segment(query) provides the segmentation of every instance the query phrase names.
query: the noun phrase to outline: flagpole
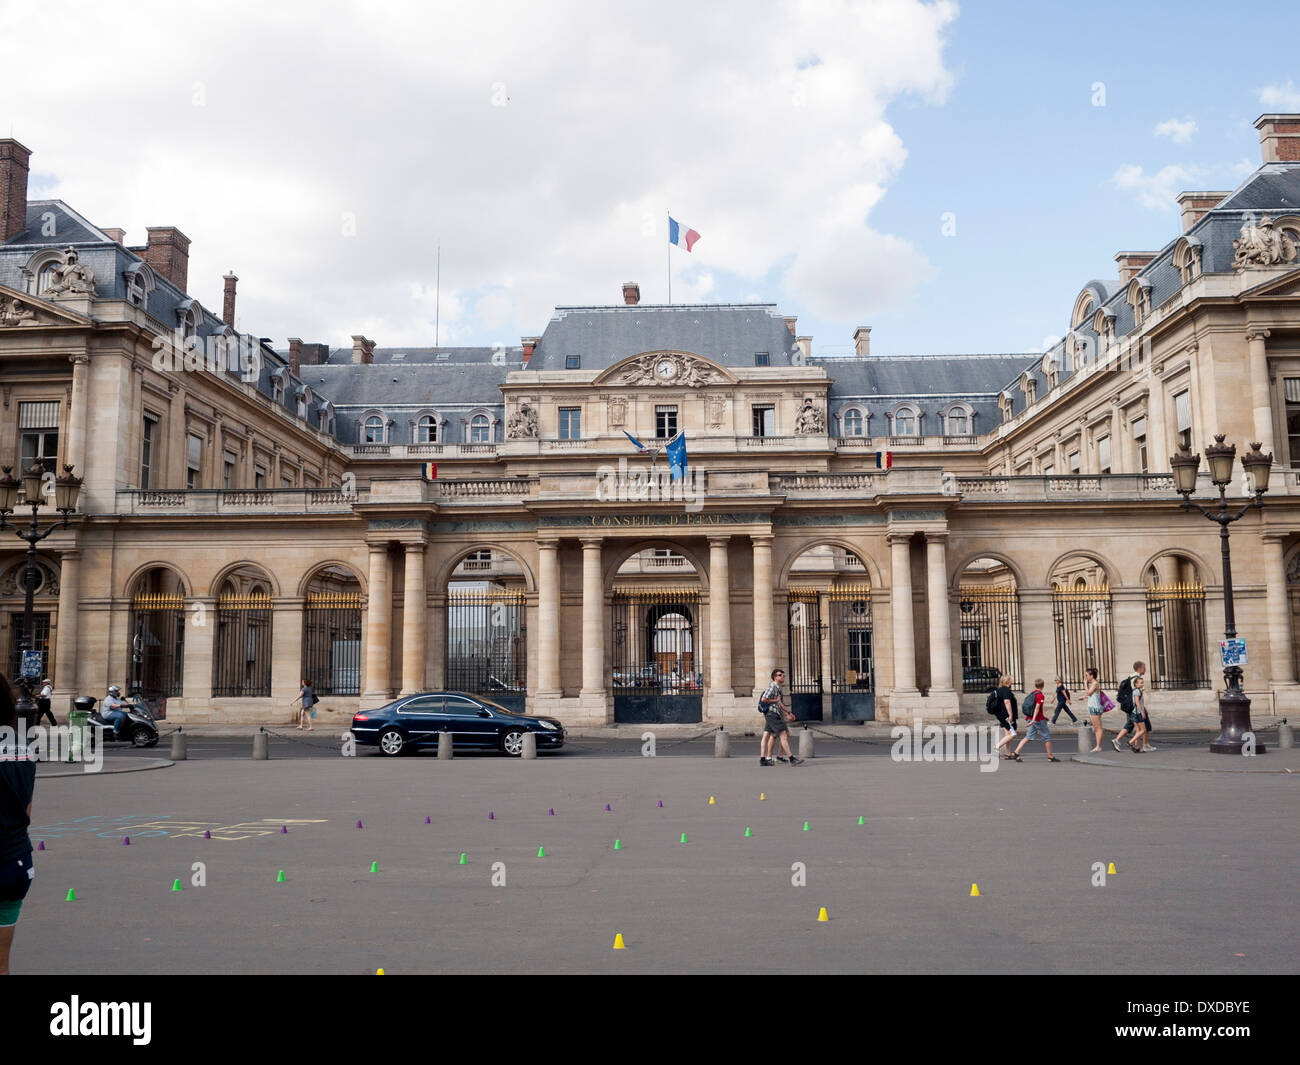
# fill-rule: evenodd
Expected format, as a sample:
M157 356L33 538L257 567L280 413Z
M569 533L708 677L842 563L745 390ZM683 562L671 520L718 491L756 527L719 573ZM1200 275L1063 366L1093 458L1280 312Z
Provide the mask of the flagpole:
M670 239L668 245L668 305L671 305L671 249L672 245ZM671 235L671 214L670 209L666 212L669 222L669 232Z

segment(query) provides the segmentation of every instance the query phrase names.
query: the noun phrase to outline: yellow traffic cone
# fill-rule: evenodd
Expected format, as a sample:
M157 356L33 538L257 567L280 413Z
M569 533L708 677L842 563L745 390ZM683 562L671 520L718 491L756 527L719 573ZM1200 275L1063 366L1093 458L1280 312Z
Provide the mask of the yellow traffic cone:
M1117 873L1115 865L1113 862L1109 863L1107 872L1111 875L1115 875Z
M626 949L626 946L623 937L621 933L616 933L613 949L618 950Z
M972 882L970 894L970 897L979 897L981 893L980 892L977 884L973 883Z
M383 968L379 968L376 973L376 975L384 975L384 970Z
M760 801L766 800L765 799L765 793L760 793Z
M708 803L709 805L713 805L715 804L715 800L714 796L710 796Z
M829 920L828 914L826 908L822 907L819 912L818 922L828 922Z

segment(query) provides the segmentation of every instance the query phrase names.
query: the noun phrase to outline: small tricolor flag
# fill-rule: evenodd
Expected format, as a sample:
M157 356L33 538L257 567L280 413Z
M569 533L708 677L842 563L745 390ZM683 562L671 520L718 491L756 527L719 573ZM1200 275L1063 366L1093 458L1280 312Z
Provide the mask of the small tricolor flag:
M688 252L692 251L693 246L700 238L700 234L696 231L681 224L669 216L669 243L684 248Z
M436 463L430 462L422 463L422 474L424 479L428 481L436 480L437 475L437 467Z
M892 452L888 451L875 451L876 464L876 468L888 470L892 467Z
M624 430L624 434L638 450L638 454L645 455L655 454L655 449L644 444L630 433Z

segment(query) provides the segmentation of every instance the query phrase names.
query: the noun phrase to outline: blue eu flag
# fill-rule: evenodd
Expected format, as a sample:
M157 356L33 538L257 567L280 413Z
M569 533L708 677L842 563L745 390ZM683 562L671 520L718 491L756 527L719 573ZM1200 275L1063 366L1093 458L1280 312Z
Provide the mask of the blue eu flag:
M672 481L683 480L688 463L684 434L684 429L665 444L665 451L670 467L670 476Z

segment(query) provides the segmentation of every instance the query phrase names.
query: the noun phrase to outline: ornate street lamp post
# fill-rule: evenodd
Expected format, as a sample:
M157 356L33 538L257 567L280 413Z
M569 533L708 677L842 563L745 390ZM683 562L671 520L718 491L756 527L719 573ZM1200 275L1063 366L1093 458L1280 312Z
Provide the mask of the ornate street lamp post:
M70 465L64 465L64 473L55 478L55 508L62 516L62 520L42 532L38 530L38 512L44 501L45 469L38 461L24 472L21 483L11 475L11 467L3 467L3 475L0 479L0 530L12 528L17 536L27 543L27 564L23 582L25 596L22 637L19 657L18 700L16 709L24 731L36 710L32 695L35 678L28 675L22 667L22 651L35 650L34 619L34 593L37 581L36 545L57 529L68 527L70 515L75 511L82 480L74 476ZM29 531L11 524L7 518L17 507L20 486L24 497L22 505L29 505L32 511Z
M1226 499L1226 487L1231 482L1236 451L1235 446L1224 444L1224 434L1215 435L1215 443L1205 448L1212 481L1219 491L1220 500L1217 510L1210 510L1190 500L1190 495L1195 489L1201 459L1185 445L1170 459L1177 492L1183 496L1183 508L1187 510L1194 508L1220 526L1225 612L1225 640L1236 639L1235 616L1229 542L1229 525L1243 517L1252 506L1262 511L1264 494L1267 490L1273 455L1261 453L1259 442L1252 443L1250 452L1242 456L1242 465L1253 486L1254 498L1234 514L1230 514ZM1210 745L1210 752L1237 754L1242 752L1245 733L1253 733L1249 714L1250 702L1242 690L1243 669L1234 663L1224 668L1225 689L1220 699L1220 734ZM1266 751L1262 744L1255 744L1257 754Z

